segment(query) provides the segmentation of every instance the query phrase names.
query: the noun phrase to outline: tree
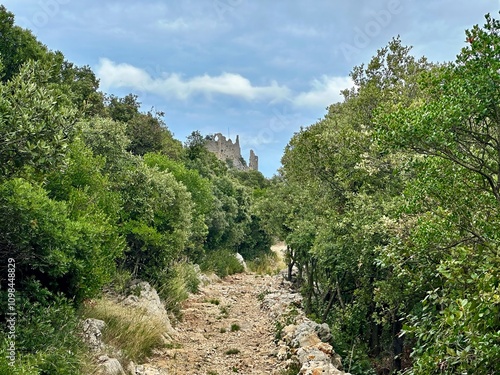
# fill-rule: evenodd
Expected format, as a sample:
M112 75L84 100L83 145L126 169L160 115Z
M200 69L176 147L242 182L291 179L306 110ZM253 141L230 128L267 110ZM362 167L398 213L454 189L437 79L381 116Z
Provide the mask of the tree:
M61 105L58 98L53 91L39 84L37 78L46 73L41 67L39 63L30 62L23 67L18 75L12 78L9 82L0 84L0 153L1 175L6 176L13 176L22 174L29 167L34 174L42 173L55 168L59 168L64 155L64 151L73 135L76 112L71 106L67 106L63 99Z
M191 227L193 210L191 198L185 186L178 182L171 173L148 167L141 159L137 158L132 160L119 171L114 178L116 189L121 194L123 205L123 213L120 220L129 248L125 254L125 265L136 276L155 282L162 280L163 275L171 263L176 260L185 248L191 233Z
M208 232L208 228L206 223L207 217L213 208L214 197L212 195L212 187L210 182L207 178L201 177L197 170L192 170L188 169L180 162L172 160L165 155L157 153L150 153L143 156L147 165L153 168L157 168L163 172L168 172L173 174L178 182L182 183L190 194L193 204L192 229L189 244L187 245L186 254L193 261L200 261L204 251L204 246Z
M36 39L31 32L14 25L14 15L6 10L4 6L0 4L0 57L2 61L3 68L2 72L2 81L6 82L13 78L20 70L21 66L30 60L40 60L48 54L47 48L39 42Z
M409 106L399 104L383 107L377 121L379 137L389 150L402 150L415 153L414 178L407 191L409 202L406 209L415 219L406 236L397 235L392 244L385 249L386 259L395 264L399 260L398 274L412 276L411 287L427 292L425 298L408 316L406 328L417 340L414 350L413 374L492 373L500 355L499 328L498 278L494 274L500 263L498 252L498 218L500 162L500 146L499 89L500 22L487 15L484 28L475 27L466 33L469 45L462 49L455 62L432 70L422 76L420 83L426 94Z

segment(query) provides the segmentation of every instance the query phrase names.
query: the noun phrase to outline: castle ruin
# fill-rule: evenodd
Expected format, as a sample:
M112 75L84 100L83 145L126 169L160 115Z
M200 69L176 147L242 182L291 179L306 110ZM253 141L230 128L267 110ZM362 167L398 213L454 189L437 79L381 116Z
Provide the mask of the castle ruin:
M220 132L212 136L207 137L205 145L207 150L215 154L218 159L240 170L258 170L258 156L256 156L253 150L250 150L250 157L248 165L242 156L239 141L239 137L237 134L235 143L233 143L231 139L226 139Z

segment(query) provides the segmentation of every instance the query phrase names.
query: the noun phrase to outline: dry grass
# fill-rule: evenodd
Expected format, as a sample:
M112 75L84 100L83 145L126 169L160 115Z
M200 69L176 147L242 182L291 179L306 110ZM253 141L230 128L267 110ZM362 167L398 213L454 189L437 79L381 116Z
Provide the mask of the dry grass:
M249 270L258 274L263 275L267 274L270 275L274 275L283 270L286 266L280 256L275 252L271 252L261 256L251 261L248 261L247 264Z
M130 307L125 307L113 301L106 299L101 299L91 306L87 307L84 313L84 317L99 319L106 322L106 327L103 332L103 341L108 344L120 350L123 354L124 358L138 362L142 361L152 354L153 349L166 346L163 335L164 329L164 325L162 321L147 314L141 309Z

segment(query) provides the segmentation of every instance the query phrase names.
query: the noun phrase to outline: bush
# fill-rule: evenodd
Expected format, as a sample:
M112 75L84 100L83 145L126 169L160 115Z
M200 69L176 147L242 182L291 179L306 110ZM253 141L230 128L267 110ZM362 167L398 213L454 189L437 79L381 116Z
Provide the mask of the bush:
M78 319L72 304L65 298L59 295L54 295L42 288L38 282L31 282L26 284L26 292L20 293L16 306L17 311L15 344L16 348L16 364L14 368L8 365L6 358L8 345L7 340L0 342L0 374L25 374L34 375L42 374L73 375L90 373L91 364L86 348L79 335ZM33 301L27 297L36 294L38 301ZM4 296L0 294L0 298L5 301Z
M220 277L225 277L232 274L244 272L244 268L242 264L237 260L234 253L228 250L218 250L207 254L201 266L201 268L204 272L209 271L213 272Z
M170 272L166 276L164 280L159 281L158 290L159 295L164 302L167 309L175 313L179 313L181 303L188 298L189 293L197 293L200 281L193 265L185 262L178 262L172 267Z
M43 287L55 293L62 292L69 298L79 302L100 292L101 286L110 280L115 267L115 260L123 250L123 242L102 212L85 212L85 215L69 215L70 207L78 204L83 192L75 191L68 203L55 201L49 198L46 191L40 186L19 178L0 183L0 257L16 259L16 272L23 275L23 280L33 277L39 280ZM5 265L0 265L1 274L5 274Z
M272 252L266 254L247 262L247 265L249 270L258 274L277 274L281 270L285 268L285 264L283 262L276 253Z

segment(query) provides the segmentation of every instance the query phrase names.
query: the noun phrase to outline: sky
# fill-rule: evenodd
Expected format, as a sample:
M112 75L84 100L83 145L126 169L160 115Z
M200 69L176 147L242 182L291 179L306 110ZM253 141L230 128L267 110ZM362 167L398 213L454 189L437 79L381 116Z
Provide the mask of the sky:
M259 170L268 178L277 172L285 146L295 132L320 120L326 113L326 107L341 100L340 91L353 85L348 75L353 67L365 63L393 38L399 35L404 45L413 46L412 54L436 62L453 61L465 43L465 30L476 24L483 25L486 12L499 18L500 0L256 0L85 0L5 0L1 3L14 14L18 25L31 30L49 49L61 51L68 60L78 65L89 65L100 80L100 90L122 97L132 92L137 95L144 111L154 109L165 113L164 120L176 138L184 142L191 131L198 130L204 135L221 133L234 140L239 135L243 158L248 159L251 148L259 157Z

